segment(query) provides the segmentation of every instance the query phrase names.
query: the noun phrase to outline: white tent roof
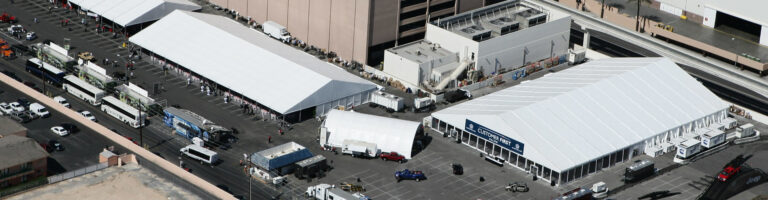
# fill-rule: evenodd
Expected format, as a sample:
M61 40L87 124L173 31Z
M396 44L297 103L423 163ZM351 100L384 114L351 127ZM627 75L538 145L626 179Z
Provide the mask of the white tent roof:
M464 128L466 120L470 120L524 144L523 156L557 171L562 171L637 143L673 128L728 108L727 104L678 67L675 63L665 58L612 58L593 61L558 72L512 87L433 113L432 116L458 127Z
M376 89L376 85L330 64L275 40L257 31L246 27L230 19L221 16L182 11L175 11L132 37L130 41L179 64L180 65L262 104L282 114L286 114L330 102L359 93Z
M328 137L328 144L334 144L341 145L345 139L356 140L376 144L382 152L396 152L402 155L407 159L411 158L413 142L420 123L416 122L377 116L352 112L335 110L331 110L325 119L324 126L330 133Z
M200 10L202 7L194 3L187 0L70 0L70 2L75 4L88 11L96 13L124 27L151 21L157 20L161 18L175 10L184 10L189 11Z
M724 13L758 24L762 26L768 26L768 12L765 12L765 8L768 7L768 1L760 0L708 0L705 2L705 6Z

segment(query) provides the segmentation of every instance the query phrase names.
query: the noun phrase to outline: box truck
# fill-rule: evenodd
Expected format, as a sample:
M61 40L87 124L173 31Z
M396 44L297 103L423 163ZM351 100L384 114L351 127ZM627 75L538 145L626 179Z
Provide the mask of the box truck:
M262 24L262 26L263 32L268 35L281 41L284 41L290 38L290 35L285 27L273 21L267 21Z
M394 95L386 93L380 91L376 91L372 93L371 94L371 101L372 105L379 105L386 108L389 112L397 112L401 111L404 107L404 104L403 99Z

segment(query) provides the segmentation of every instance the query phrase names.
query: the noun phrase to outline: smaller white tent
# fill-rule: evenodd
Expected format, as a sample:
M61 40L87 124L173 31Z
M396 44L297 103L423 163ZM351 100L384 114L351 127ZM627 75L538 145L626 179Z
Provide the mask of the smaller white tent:
M411 158L413 144L416 133L420 127L420 123L416 122L377 116L352 112L336 110L331 110L327 116L322 126L321 137L327 137L320 140L327 141L326 144L336 147L341 147L345 140L354 140L376 144L378 148L381 152L396 152L402 155L407 159Z

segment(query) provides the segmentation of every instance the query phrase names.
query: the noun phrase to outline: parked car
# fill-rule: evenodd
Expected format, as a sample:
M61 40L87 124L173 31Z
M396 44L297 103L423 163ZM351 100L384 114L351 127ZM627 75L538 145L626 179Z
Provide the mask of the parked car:
M10 115L14 110L9 104L4 102L0 102L0 112L1 112L6 115Z
M59 125L70 133L74 133L79 132L79 128L75 125L70 123L63 123Z
M36 39L37 37L36 33L34 32L28 32L26 35L26 40L30 41Z
M463 173L463 166L460 164L456 163L452 163L451 165L452 171L454 175L462 175Z
M425 174L421 171L413 171L406 169L401 171L396 171L394 175L398 182L405 179L406 180L415 180L418 182L421 180L427 179L426 178Z
M26 123L30 121L31 121L31 119L28 115L23 112L13 112L9 114L9 117L14 120L15 120L20 123Z
M70 133L67 130L60 126L53 126L55 127L51 127L50 129L53 133L58 135L61 136L66 136Z
M528 192L529 190L529 188L526 183L518 182L511 182L505 188L506 191L519 192Z
M39 144L46 152L51 153L53 150L53 148L49 145L46 143L39 143Z
M392 152L388 153L382 153L380 154L380 158L383 160L396 161L402 163L405 161L405 157L401 155L400 155L396 152Z
M71 108L71 106L66 99L61 96L56 96L52 99L55 101L59 103L68 108Z
M63 145L58 141L56 140L50 140L48 144L49 147L53 150L59 151L63 151L64 149Z
M12 102L7 105L11 107L13 111L18 112L22 112L26 110L19 102Z
M86 118L92 121L97 122L97 119L93 116L91 112L87 111L84 111L82 110L78 112L80 113L80 114Z

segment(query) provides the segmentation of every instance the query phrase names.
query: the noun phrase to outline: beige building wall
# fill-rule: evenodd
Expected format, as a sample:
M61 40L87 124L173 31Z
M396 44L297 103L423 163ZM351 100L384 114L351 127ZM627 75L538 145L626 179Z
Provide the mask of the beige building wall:
M237 12L241 15L246 16L247 12L248 12L247 7L248 9L248 0L228 0L229 8Z
M367 54L369 30L370 12L371 11L370 6L371 5L370 1L356 1L355 16L353 54L353 59L362 62L360 63L365 63L367 58Z
M331 31L329 45L329 50L337 53L340 57L348 59L352 58L355 31L355 24L356 0L332 0L330 31Z
M249 0L248 7L248 11L246 16L251 16L253 21L254 20L257 22L262 23L267 20L268 10L268 1L270 0Z
M329 39L331 11L331 0L310 0L309 20L309 29L308 29L310 33L308 39L306 40L308 44L313 45L320 48L328 49L329 45Z
M295 7L290 7L290 11L288 6L289 2L288 0L269 0L267 4L268 9L267 10L268 16L268 20L276 22L288 28L288 15L292 13L298 13ZM263 23L262 21L258 23Z
M288 23L286 25L287 29L290 31L291 35L303 41L307 41L309 33L309 16L310 0L290 0L288 5L291 10L289 15L287 15L288 19Z
M372 46L395 40L397 35L397 31L399 10L398 6L397 1L385 0L372 0L372 6L371 10L373 11L372 17L373 17L370 27L371 33L370 41L369 45Z

